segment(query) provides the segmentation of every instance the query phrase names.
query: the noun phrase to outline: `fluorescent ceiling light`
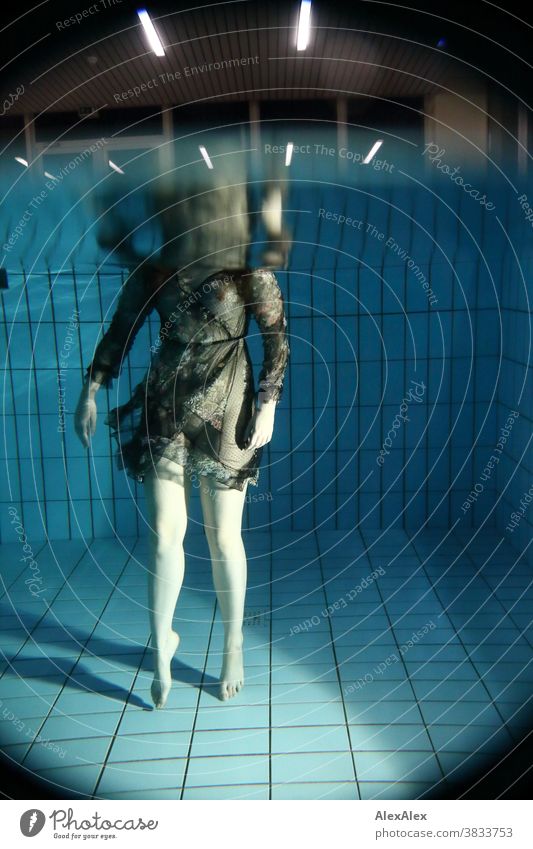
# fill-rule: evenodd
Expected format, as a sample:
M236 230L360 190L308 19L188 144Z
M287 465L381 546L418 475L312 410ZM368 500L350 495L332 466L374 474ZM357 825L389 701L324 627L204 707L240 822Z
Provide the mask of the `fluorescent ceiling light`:
M44 174L47 178L54 180L57 180L57 178L49 172L45 171Z
M108 163L111 168L118 173L123 175L124 171L117 165L111 160L109 158Z
M208 153L206 149L203 145L200 145L199 148L201 154L209 169L213 169L213 165Z
M165 52L163 46L154 26L149 14L146 9L139 9L137 13L144 29L150 46L151 48L157 56L164 56Z
M288 167L291 163L294 146L293 142L288 142L287 146L286 151L285 165Z
M309 42L310 28L311 0L302 0L300 7L297 35L297 50L305 50Z
M382 139L375 142L375 143L363 161L363 164L368 164L372 159L376 153L383 143Z
M26 167L29 167L28 161L19 156L15 156L15 160Z

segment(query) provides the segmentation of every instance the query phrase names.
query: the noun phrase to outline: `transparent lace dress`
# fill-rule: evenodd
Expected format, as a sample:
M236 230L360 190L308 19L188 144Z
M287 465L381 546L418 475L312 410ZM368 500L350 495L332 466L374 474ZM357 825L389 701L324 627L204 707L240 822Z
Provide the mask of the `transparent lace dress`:
M106 419L118 446L117 455L118 466L141 483L151 469L164 466L166 478L175 463L192 475L212 475L223 485L242 490L246 481L257 485L263 448L249 449L244 446L245 430L254 412L258 393L264 401L280 402L284 376L290 354L283 297L274 273L268 270L219 271L192 287L190 281L173 271L152 266L143 266L128 277L120 293L116 310L109 327L98 344L86 374L88 378L109 388L121 373L124 361L140 328L154 308L160 316L159 338L147 372L126 403L112 409ZM264 355L257 392L246 338L253 315L262 335Z

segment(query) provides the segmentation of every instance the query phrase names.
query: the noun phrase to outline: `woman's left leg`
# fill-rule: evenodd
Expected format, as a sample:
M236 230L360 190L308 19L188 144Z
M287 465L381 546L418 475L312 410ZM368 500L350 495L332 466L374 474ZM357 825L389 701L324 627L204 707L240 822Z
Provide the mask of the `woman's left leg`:
M247 562L242 536L242 518L247 486L246 482L243 491L232 489L218 482L211 476L206 475L199 488L204 520L204 526L211 556L213 579L224 628L224 648L220 684L220 698L226 700L233 697L244 685L244 675L242 650L243 640L243 623L247 576Z
M187 514L191 483L182 466L162 458L145 477L144 485L149 531L149 554L147 567L148 585L148 604L154 661L154 678L151 688L152 698L157 709L164 707L171 688L171 661L179 643L179 635L173 629L173 618L184 575L184 560L183 541L187 526Z

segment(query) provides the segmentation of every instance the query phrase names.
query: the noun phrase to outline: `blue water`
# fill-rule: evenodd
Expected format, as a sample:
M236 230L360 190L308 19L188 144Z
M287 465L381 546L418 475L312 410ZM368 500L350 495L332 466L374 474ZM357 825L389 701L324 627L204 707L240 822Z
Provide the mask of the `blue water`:
M61 787L99 798L421 798L441 794L470 769L485 768L500 746L507 748L521 741L531 728L531 548L533 513L528 494L532 479L531 228L523 195L533 198L533 187L494 174L471 173L469 194L447 174L415 165L412 154L389 156L395 168L355 166L342 172L326 156L297 160L286 179L285 224L292 240L288 266L277 274L286 301L291 357L273 439L266 450L258 488L250 487L245 515L249 576L246 625L247 683L232 705L221 706L210 691L220 668L221 626L217 614L197 498L193 498L187 542L187 577L175 617L184 647L173 667L174 685L167 711L151 711L144 567L147 547L142 488L117 470L104 414L126 398L145 372L158 327L154 316L143 326L115 387L98 394L99 426L88 453L74 434L72 418L85 368L111 316L126 270L119 256L109 256L96 244L95 175L81 164L34 209L31 204L44 183L11 161L2 163L2 241L9 288L1 292L5 368L1 523L4 591L0 693L4 710L0 743L9 757ZM154 174L149 155L137 159L121 188L116 174L109 195L123 198L104 225L135 230L131 246L141 255L160 256L162 235L157 219L150 219L150 192L139 185ZM27 586L30 567L20 558L22 533L39 568L38 597ZM253 325L249 346L258 370L262 355L261 339ZM258 262L265 233L254 226L252 255ZM379 575L343 607L339 602L381 568ZM428 631L395 661L415 631ZM56 173L68 164L68 156L45 165ZM255 202L261 202L261 176L256 174Z
M273 439L265 453L258 489L250 487L245 526L286 530L364 528L497 528L522 552L531 539L533 510L523 509L514 528L505 530L531 484L533 396L531 389L531 225L517 196L532 193L497 174L472 173L475 197L437 169L397 157L395 170L357 165L339 172L326 157L307 157L279 174L286 181L285 224L293 240L287 268L277 274L286 302L292 354ZM142 327L118 385L98 396L100 422L88 455L73 432L72 417L84 372L103 328L109 323L126 270L121 260L98 247L91 200L97 191L86 163L45 194L42 205L31 207L41 182L15 162L3 165L3 265L8 271L9 289L2 292L3 345L7 368L3 388L6 460L1 465L3 499L16 506L32 539L144 533L142 489L116 469L104 412L126 398L145 372L157 328L154 316ZM157 220L148 218L149 191L139 187L151 168L148 158L136 161L135 177L123 184L134 194L116 209L122 225L136 229L135 250L157 258L162 245ZM58 361L67 342L68 355L61 379L66 407L65 428L59 429ZM258 368L262 357L261 340L254 325L249 345ZM252 257L258 258L265 234L254 223ZM2 540L12 539L6 510L2 511ZM501 429L512 415L512 428L501 443ZM15 229L29 209L28 219L17 236ZM195 501L192 521L202 521Z

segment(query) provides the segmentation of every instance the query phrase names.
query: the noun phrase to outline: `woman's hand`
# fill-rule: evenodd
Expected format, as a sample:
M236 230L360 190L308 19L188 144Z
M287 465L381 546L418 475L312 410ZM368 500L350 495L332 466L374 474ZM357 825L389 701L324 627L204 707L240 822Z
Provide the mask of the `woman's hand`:
M244 438L245 446L248 449L256 449L268 443L272 438L276 405L274 401L262 404L261 409L256 409L247 427Z
M97 415L97 408L95 398L95 391L91 387L86 385L81 392L74 416L74 422L75 430L80 440L85 448L89 447L90 439L94 434L96 429Z

